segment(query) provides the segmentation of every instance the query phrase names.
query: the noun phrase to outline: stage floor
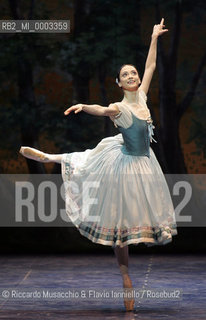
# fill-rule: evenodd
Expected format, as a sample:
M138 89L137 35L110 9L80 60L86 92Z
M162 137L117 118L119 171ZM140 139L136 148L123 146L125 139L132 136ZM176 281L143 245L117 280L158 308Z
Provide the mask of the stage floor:
M160 319L206 319L206 255L186 255L150 254L146 255L140 254L130 254L129 269L135 293L135 307L134 312L126 312L124 306L122 298L114 298L115 294L120 294L122 286L122 280L114 254L109 255L85 254L71 255L1 255L0 260L1 267L0 272L0 319L28 319L99 319L106 319L110 320L121 319L139 319L143 320Z

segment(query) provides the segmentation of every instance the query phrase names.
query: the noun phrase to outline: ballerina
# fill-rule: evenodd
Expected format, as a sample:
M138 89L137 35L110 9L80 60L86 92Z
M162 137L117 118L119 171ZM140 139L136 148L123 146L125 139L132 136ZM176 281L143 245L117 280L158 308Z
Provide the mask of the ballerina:
M156 65L157 43L158 37L167 32L163 17L160 24L154 25L142 82L135 66L128 64L123 65L119 70L116 80L124 95L122 102L113 103L106 107L95 105L78 104L70 107L63 113L67 116L72 112L76 114L82 111L95 116L108 116L121 133L114 136L102 139L94 149L88 149L82 152L77 152L61 154L49 154L30 147L21 147L20 153L26 157L41 162L53 162L60 163L62 167L62 175L64 182L73 181L77 186L81 186L85 183L95 182L96 186L92 190L92 198L97 200L89 210L85 210L85 204L89 204L91 199L88 192L73 193L72 187L68 187L65 192L66 211L72 222L78 229L80 233L95 243L111 246L114 250L123 280L123 287L127 290L132 290L132 282L128 272L128 262L129 256L128 245L132 244L137 245L142 242L149 246L166 244L172 241L172 236L177 234L174 209L167 184L159 164L149 143L155 141L153 137L153 123L147 104L147 94ZM130 311L134 309L134 299L124 298L125 310Z

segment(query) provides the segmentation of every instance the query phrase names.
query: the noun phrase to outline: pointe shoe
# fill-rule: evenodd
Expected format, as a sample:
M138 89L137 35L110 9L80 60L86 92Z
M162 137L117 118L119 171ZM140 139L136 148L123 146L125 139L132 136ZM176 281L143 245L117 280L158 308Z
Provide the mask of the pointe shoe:
M28 147L21 147L19 151L21 154L27 158L41 162L45 162L43 163L49 162L49 160L44 153L36 149Z
M123 284L125 295L128 295L128 299L126 296L124 299L124 304L127 312L128 311L133 311L134 309L134 302L135 302L133 298L129 298L131 294L132 297L132 289L133 289L131 280L129 276L130 275L124 275L123 278Z

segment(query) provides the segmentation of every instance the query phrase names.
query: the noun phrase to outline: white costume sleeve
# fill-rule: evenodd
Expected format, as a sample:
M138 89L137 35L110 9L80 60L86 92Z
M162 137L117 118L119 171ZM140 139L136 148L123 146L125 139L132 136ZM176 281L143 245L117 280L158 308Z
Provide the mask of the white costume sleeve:
M142 90L137 90L139 91L138 93L139 103L140 105L145 107L148 111L150 115L150 112L148 108L146 103L147 101L147 97L144 91ZM156 127L153 125L151 115L150 116L148 119L149 124L148 128L149 132L150 142L158 142L153 138L154 134L153 129Z
M128 110L126 106L120 103L115 103L118 107L120 111L120 113L113 118L114 124L116 127L119 126L125 128L127 128L131 126L132 124L132 115L130 111L131 110Z

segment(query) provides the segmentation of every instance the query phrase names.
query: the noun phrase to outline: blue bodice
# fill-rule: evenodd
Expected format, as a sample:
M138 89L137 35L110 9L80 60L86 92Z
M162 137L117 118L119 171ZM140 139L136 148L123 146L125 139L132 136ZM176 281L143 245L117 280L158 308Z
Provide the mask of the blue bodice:
M122 153L129 155L140 156L145 156L150 157L150 143L151 135L153 134L152 129L153 128L152 124L147 122L147 120L143 120L138 118L132 113L132 117L133 121L131 126L127 128L124 128L120 126L118 126L119 131L121 132L123 137L124 143L121 149Z

